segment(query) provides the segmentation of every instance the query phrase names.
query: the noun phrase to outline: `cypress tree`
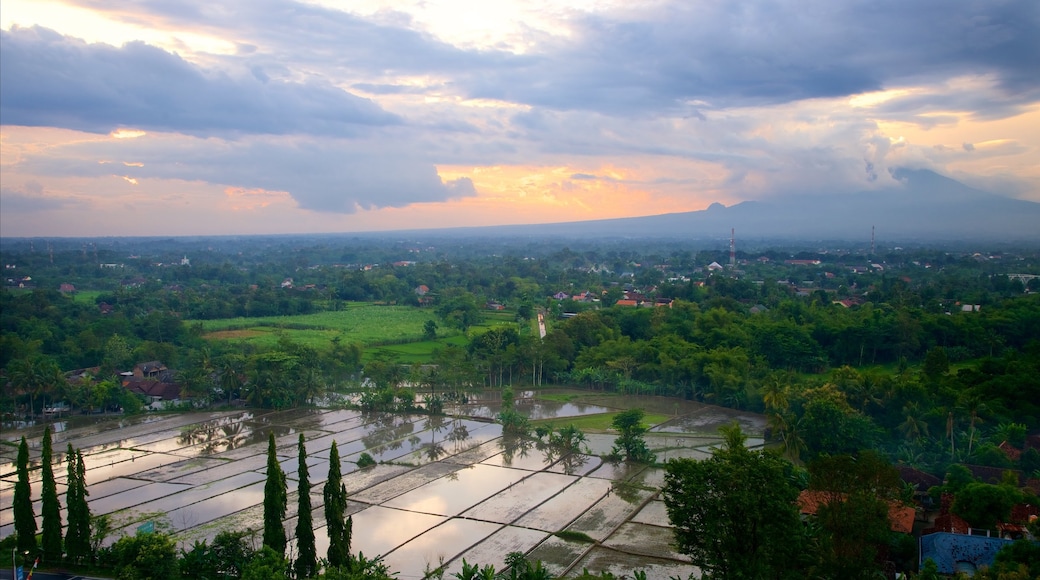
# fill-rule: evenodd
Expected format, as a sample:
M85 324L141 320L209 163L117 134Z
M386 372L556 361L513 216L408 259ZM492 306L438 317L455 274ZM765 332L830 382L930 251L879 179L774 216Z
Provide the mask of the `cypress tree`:
M287 540L283 522L287 507L287 484L286 479L277 459L274 434L270 432L269 439L267 470L267 476L264 495L264 522L263 545L270 547L278 554L284 557Z
M63 553L62 544L62 530L61 511L52 464L53 458L51 429L47 426L44 433L42 447L42 550L46 562L55 563L60 561Z
M28 551L33 553L37 551L36 535L37 527L32 503L28 472L29 458L28 444L24 436L22 436L16 460L17 481L15 487L13 501L13 512L17 542L18 553Z
M67 558L73 562L79 562L91 555L90 531L91 516L88 503L86 499L89 493L86 489L85 474L85 468L81 452L74 449L69 442L67 452L67 466L68 470L66 500L68 515L68 527L66 531L65 543Z
M295 565L296 577L300 579L313 577L317 570L317 559L311 507L309 477L308 468L306 462L307 454L304 440L304 436L301 432L299 436L298 493L299 497L296 533L298 556Z
M327 525L327 529L330 542L327 555L330 567L347 567L350 563L350 550L352 530L352 518L343 519L347 504L345 487L342 482L341 467L336 441L333 441L330 453L330 466L328 478L323 489L324 509Z

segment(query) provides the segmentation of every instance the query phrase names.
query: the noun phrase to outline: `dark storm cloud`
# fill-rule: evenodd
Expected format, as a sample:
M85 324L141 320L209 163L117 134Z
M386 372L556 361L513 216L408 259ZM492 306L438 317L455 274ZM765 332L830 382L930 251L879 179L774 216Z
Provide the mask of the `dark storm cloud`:
M917 109L950 105L987 119L1011 116L1040 97L1040 76L1034 72L1040 57L1040 4L1033 0L951 3L946 0L872 0L868 1L792 0L682 2L642 10L631 19L617 14L575 15L566 23L572 34L560 38L532 32L528 54L459 48L422 32L406 14L383 12L369 18L306 3L278 0L226 2L145 0L116 3L82 0L77 3L124 21L192 31L225 39L244 49L233 55L205 55L206 67L144 44L132 43L120 48L86 44L39 29L17 29L2 35L2 122L106 131L121 124L201 135L238 133L352 135L364 126L404 122L370 102L333 85L351 86L377 95L401 95L432 90L465 98L489 98L563 111L585 110L632 118L664 114L705 118L702 111L740 106L773 105L814 98L838 97L900 86L941 83L965 76L992 78L992 95L958 95L954 88L937 97L917 96L885 103L896 116L926 122ZM532 129L541 121L536 110L514 119ZM397 82L402 75L430 78L428 86Z
M365 126L398 123L398 118L366 99L360 98L320 80L303 83L264 80L253 73L237 78L224 73L203 70L175 55L137 41L118 48L103 44L88 44L39 27L0 31L0 115L4 124L32 126L54 126L93 132L108 132L119 127L179 132L196 135L246 134L251 133L282 134L304 133L339 136L356 134Z
M592 15L576 22L575 40L542 51L542 58L527 68L469 78L464 84L473 95L528 103L559 109L588 109L627 114L670 108L688 114L689 102L704 101L714 108L742 105L767 105L820 97L839 97L906 84L933 83L961 76L993 76L1004 98L998 103L962 101L982 116L997 117L1016 113L1018 106L1040 97L1040 76L1035 72L1040 53L1040 3L1030 0L952 4L944 1L905 2L901 0L848 2L781 0L751 3L725 2L680 3L633 22Z

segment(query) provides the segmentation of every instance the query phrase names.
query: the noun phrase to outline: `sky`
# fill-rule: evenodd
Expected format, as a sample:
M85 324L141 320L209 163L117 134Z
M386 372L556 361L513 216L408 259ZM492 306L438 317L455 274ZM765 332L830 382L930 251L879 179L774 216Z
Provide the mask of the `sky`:
M123 236L349 232L559 222L661 214L791 195L840 195L898 186L893 167L926 168L998 195L1040 202L1040 5L1036 0L766 0L738 2L727 0L393 0L123 0L4 0L0 15L0 236Z

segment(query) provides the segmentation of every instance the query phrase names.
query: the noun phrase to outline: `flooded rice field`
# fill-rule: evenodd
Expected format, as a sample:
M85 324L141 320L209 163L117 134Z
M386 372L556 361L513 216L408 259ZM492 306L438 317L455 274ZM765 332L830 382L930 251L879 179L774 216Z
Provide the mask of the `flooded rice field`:
M449 409L451 416L394 415L347 410L299 409L283 411L248 410L100 419L78 418L53 424L59 494L64 504L65 450L69 442L83 452L92 514L110 514L116 529L108 544L148 521L169 532L183 548L227 530L262 529L262 507L268 435L274 433L280 462L290 482L287 530L291 535L296 519L297 442L300 432L305 436L315 531L319 556L328 549L321 487L328 475L331 444L336 441L354 525L353 551L381 557L401 579L423 578L425 572L444 565L448 576L462 569L462 560L503 568L506 554L516 550L541 561L553 575L578 576L584 568L621 575L644 569L650 578L686 577L697 570L675 550L661 494L663 468L610 463L599 457L612 449L614 434L588 434L588 453L556 458L530 442L503 437L500 426L490 420L501 407L493 396ZM736 420L757 444L765 423L761 416L671 399L582 393L580 403L537 400L532 393L522 393L515 408L533 418L552 418L559 427L569 418L637 407L672 417L646 434L647 443L661 458L706 457L719 442L717 427ZM42 427L4 431L0 455L0 538L12 534L15 444L23 434L28 438L34 465L39 463ZM381 464L360 470L355 461L366 452ZM33 497L40 498L40 470L33 470Z

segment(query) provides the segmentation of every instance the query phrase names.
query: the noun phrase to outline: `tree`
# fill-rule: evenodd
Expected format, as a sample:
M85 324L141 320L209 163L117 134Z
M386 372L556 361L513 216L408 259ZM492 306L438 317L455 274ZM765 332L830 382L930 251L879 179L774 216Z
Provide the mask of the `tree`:
M327 554L329 566L334 567L348 566L350 562L350 550L352 531L352 520L349 516L344 520L344 515L347 505L347 496L345 487L342 482L341 465L336 443L334 440L330 453L330 467L328 477L323 489L324 509L330 543Z
M816 519L823 531L821 567L825 577L844 578L873 578L880 573L877 556L890 542L889 502L895 501L902 489L902 484L897 471L887 460L874 452L864 451L857 455L819 456L809 464L810 490L823 500L817 511Z
M298 482L298 515L296 529L296 535L298 556L295 564L296 578L309 578L317 572L317 560L311 508L309 476L308 469L306 462L307 455L303 433L299 433L299 447Z
M121 537L112 547L110 553L110 564L115 568L116 576L119 580L171 580L177 577L179 568L175 543L168 535L156 532Z
M52 435L48 425L44 432L41 457L42 469L42 542L43 553L46 563L59 563L63 554L62 541L61 507L58 498L53 468Z
M622 457L627 461L651 463L656 459L655 455L649 450L642 435L649 429L641 423L646 413L641 409L635 408L616 414L612 421L613 428L619 431L619 435L615 440L615 444L611 454Z
M242 580L283 580L289 577L290 570L284 556L278 553L269 546L264 545L250 560L244 568L241 576Z
M17 536L17 548L19 552L36 552L37 548L36 537L37 526L31 498L31 490L28 473L29 457L28 443L23 435L18 450L16 462L17 481L15 487L13 501L13 510L15 529Z
M805 534L795 502L799 493L789 477L790 464L771 452L749 450L744 446L745 437L737 425L725 429L725 443L706 460L676 459L666 463L664 501L680 552L688 556L710 578L804 578Z
M68 515L68 526L66 532L65 545L67 557L71 562L78 563L90 556L92 551L91 536L91 516L88 503L86 498L88 494L85 481L85 469L81 452L75 450L69 442L66 459L68 468L66 500Z
M269 433L269 440L267 466L267 475L264 494L264 522L263 545L269 547L279 554L284 554L287 542L283 522L287 507L287 485L286 478L279 464L276 450L274 433Z
M996 485L976 482L967 484L955 494L952 511L963 518L974 527L985 529L995 529L997 522L1007 520L1014 505L1022 500L1022 494L1016 488L1006 485Z

